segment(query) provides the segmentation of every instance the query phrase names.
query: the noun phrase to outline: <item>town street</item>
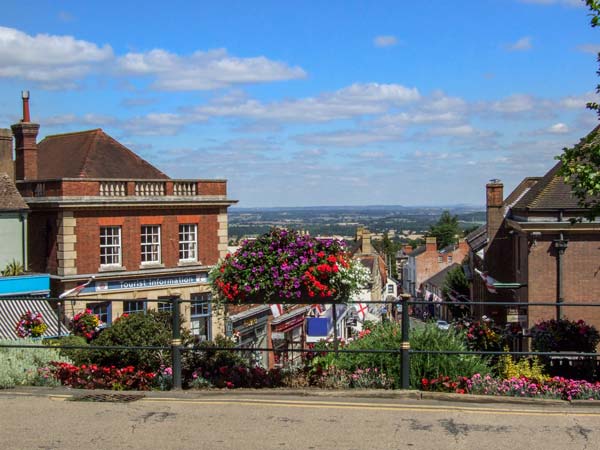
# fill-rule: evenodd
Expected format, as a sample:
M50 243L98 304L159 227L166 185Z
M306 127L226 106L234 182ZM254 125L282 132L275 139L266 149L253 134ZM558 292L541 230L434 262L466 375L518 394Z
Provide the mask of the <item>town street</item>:
M240 393L175 393L169 396L153 394L129 403L70 401L71 394L39 394L15 391L0 391L0 449L114 449L271 449L474 449L561 449L600 449L600 406L579 407L555 404L484 404L449 402L403 398L361 398L342 396L265 395L254 392Z

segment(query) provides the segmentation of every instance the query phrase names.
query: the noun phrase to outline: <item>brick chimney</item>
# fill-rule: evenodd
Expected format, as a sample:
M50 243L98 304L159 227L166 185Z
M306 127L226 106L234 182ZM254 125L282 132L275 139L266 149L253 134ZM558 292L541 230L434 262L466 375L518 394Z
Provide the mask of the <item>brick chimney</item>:
M371 240L372 236L371 232L367 229L363 229L362 231L361 246L361 253L364 254L374 254Z
M14 173L13 148L13 135L10 129L0 129L0 173L5 173L14 181L15 174Z
M38 150L36 141L40 125L35 123L30 122L29 101L29 91L22 91L23 109L23 119L18 123L11 126L15 139L15 176L16 180L33 180L38 178L38 171L37 154Z
M405 255L410 255L408 254L412 253L413 249L411 245L404 245L403 247L403 251Z
M436 237L426 237L426 247L425 251L428 252L437 252L437 242Z
M488 243L491 243L498 232L504 219L503 185L499 179L492 179L486 186L486 205L487 227Z

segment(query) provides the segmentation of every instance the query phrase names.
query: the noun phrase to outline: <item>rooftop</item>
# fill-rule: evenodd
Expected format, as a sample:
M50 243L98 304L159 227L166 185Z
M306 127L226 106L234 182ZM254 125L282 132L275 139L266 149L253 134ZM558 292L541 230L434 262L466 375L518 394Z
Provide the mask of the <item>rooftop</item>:
M48 136L38 143L38 179L80 178L125 179L129 178L144 179L168 179L169 177L126 147L108 135L101 128L87 131L52 135Z

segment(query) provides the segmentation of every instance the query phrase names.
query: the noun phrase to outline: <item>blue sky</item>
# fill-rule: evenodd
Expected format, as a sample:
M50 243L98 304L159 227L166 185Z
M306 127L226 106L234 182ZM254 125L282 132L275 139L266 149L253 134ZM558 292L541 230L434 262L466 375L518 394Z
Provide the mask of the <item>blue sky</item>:
M20 90L30 89L32 118L41 124L40 136L100 127L174 178L227 178L230 194L242 207L274 206L397 204L407 205L484 204L484 185L491 178L501 178L508 193L523 177L543 175L555 162L553 157L588 133L598 123L595 115L585 109L585 102L594 99L600 30L590 28L588 13L582 1L572 0L343 1L112 2L32 1L4 1L0 24L0 119L4 128L20 119Z

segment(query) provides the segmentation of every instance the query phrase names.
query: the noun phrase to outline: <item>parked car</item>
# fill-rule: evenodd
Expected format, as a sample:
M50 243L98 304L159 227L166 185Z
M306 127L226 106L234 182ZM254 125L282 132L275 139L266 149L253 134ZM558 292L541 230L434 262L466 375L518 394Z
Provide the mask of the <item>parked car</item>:
M448 322L443 320L437 320L436 322L436 326L441 330L449 330L450 326Z

